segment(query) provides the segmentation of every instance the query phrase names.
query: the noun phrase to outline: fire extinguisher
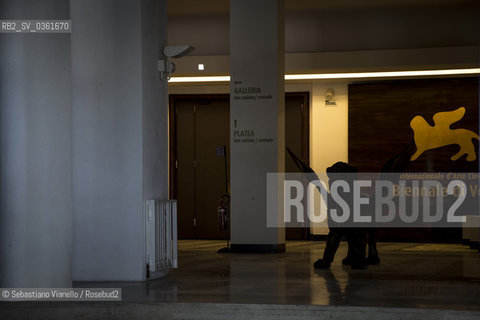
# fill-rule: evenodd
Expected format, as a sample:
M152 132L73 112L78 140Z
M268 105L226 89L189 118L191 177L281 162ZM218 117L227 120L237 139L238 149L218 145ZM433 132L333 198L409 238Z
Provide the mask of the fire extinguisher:
M229 196L227 195L223 195L225 196L222 196L219 202L219 205L217 209L218 225L218 229L220 232L224 232L228 231L228 204Z

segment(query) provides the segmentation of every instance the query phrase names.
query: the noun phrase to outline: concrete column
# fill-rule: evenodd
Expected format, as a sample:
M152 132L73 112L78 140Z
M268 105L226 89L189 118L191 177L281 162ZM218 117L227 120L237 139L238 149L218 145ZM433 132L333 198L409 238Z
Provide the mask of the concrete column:
M279 252L285 250L284 229L274 228L267 228L266 205L267 192L266 188L267 172L284 172L284 141L284 4L282 0L230 0L230 55L231 85L230 89L231 189L231 236L232 250L239 251Z
M71 287L72 206L71 93L70 34L0 34L0 182L0 287ZM0 19L69 19L69 0L6 0L0 2Z
M168 181L167 112L167 84L160 81L157 69L157 61L162 48L166 41L166 0L71 0L71 6L73 31L72 38L73 118L74 152L74 235L73 280L120 280L129 281L145 279L145 241L143 200L150 198L166 198Z
M161 81L157 67L157 62L163 49L167 44L167 0L142 0L142 113L143 151L142 149L143 200L154 199L168 199L168 102L168 86L166 82Z

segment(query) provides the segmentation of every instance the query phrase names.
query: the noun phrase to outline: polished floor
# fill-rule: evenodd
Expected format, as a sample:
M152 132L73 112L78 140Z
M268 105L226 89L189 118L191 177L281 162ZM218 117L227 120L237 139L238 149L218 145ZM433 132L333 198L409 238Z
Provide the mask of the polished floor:
M341 244L334 263L329 270L313 270L313 262L321 256L324 248L324 241L297 241L287 242L287 252L280 254L217 254L216 250L225 246L224 241L179 241L179 267L170 271L169 276L144 283L76 283L76 286L121 286L123 291L123 301L140 302L186 302L215 303L317 305L418 308L464 310L480 310L480 253L460 244L379 243L379 249L381 264L377 266L369 266L367 270L353 270L340 264L346 253L346 242Z

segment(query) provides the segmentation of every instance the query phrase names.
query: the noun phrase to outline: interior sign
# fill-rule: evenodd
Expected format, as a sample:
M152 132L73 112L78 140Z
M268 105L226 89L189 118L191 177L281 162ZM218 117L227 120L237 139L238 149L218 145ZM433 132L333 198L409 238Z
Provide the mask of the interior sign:
M253 100L272 99L272 95L270 94L262 94L262 90L261 87L255 86L241 86L243 87L238 87L234 88L234 92L233 99L236 100Z
M221 156L221 157L225 156L225 146L216 146L216 156Z

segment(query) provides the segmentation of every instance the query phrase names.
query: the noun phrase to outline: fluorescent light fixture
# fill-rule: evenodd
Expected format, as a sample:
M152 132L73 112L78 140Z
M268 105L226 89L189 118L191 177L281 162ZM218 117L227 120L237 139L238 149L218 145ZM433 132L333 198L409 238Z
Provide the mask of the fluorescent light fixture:
M377 78L400 77L408 77L429 76L452 75L479 74L480 72L480 68L473 68L469 69L458 69L436 70L401 71L381 72L371 72L349 73L316 74L305 74L289 75L285 75L285 80L310 80L333 79L343 79L366 78Z
M198 64L198 69L199 71L203 71L204 69L204 64Z
M348 73L336 73L314 74L295 74L285 75L285 80L318 80L341 79L373 78L409 77L437 76L452 75L459 75L480 74L480 68L469 68L467 69L455 69L433 70L402 71L380 72L370 72ZM203 82L230 82L230 76L200 76L198 77L172 77L169 82L178 83Z

